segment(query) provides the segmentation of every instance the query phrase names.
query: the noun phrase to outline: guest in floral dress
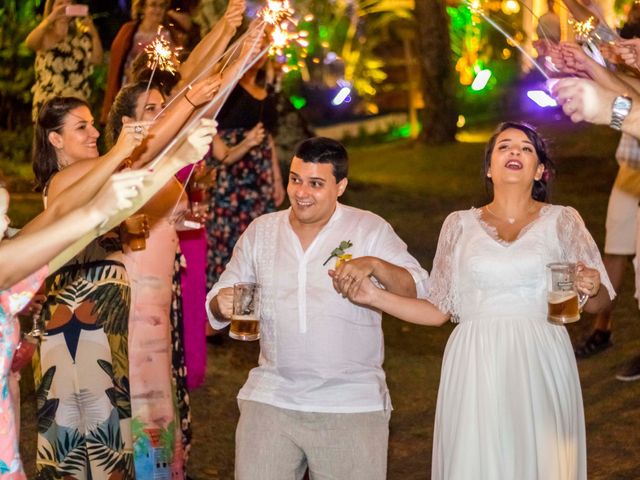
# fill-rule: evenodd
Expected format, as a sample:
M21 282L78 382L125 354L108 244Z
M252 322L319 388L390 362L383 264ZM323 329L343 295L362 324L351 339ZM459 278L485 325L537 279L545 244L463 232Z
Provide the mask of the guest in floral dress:
M90 77L93 71L93 66L102 63L103 50L99 35L89 15L76 17L67 16L65 12L67 6L73 3L69 0L46 0L43 19L27 37L25 43L27 47L36 52L35 69L35 83L32 88L33 98L32 120L36 121L39 110L46 100L59 96L72 96L89 101L91 94Z
M142 176L132 171L113 177L107 186L98 193L91 202L61 216L45 211L33 220L17 235L9 240L3 239L8 226L7 210L10 196L0 178L0 462L0 477L16 480L25 478L20 459L17 434L18 428L9 388L9 372L12 365L12 359L18 347L20 331L17 315L30 301L44 280L48 270L46 264L75 240L90 232L120 209L132 206L128 199L136 195L130 187L141 185ZM76 207L72 203L69 208Z
M127 324L130 300L129 283L122 259L122 253L118 235L108 232L92 242L50 278L47 287L47 300L43 313L47 335L34 359L34 376L38 400L38 450L37 465L39 478L47 478L51 475L70 475L77 479L89 478L98 479L118 474L122 478L133 478L133 472L127 340ZM98 157L97 142L99 134L93 126L93 118L86 103L76 98L60 97L46 102L40 111L34 132L34 172L44 192L46 209L62 210L70 200L88 203L95 194L95 190L131 153L142 140L144 127L139 125L139 131L132 126L111 151L103 157ZM78 181L87 177L97 179L95 183L70 196ZM100 172L99 179L94 172Z

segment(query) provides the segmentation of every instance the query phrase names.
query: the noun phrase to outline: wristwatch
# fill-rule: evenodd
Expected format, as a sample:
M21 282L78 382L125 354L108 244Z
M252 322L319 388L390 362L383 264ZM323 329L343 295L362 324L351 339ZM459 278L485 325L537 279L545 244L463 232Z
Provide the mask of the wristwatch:
M632 105L632 100L630 97L623 95L616 97L613 103L611 119L610 123L610 127L616 130L621 130L623 122L628 115L631 109Z

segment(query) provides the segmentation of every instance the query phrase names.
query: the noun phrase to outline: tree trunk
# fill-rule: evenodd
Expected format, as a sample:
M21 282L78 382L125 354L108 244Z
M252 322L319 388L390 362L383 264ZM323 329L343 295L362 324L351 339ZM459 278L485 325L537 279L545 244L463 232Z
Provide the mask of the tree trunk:
M415 0L415 10L418 26L419 61L423 80L423 94L425 106L422 115L422 122L423 128L421 137L427 144L440 144L455 141L456 126L458 114L456 108L454 91L456 80L451 63L451 53L449 31L449 20L445 8L445 0Z

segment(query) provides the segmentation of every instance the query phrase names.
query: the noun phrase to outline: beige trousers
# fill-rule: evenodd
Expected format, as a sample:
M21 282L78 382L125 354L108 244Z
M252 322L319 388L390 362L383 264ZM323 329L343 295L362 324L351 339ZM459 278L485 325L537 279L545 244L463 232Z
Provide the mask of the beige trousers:
M381 411L358 413L322 413L294 411L252 401L239 400L240 418L236 432L235 480L300 480L308 467L311 480L386 480L389 425L389 412Z

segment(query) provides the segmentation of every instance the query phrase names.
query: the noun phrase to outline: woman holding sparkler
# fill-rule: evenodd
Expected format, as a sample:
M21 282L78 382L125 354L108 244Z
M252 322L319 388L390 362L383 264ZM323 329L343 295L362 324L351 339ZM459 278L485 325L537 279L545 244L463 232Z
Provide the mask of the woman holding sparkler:
M32 88L33 98L32 118L35 123L40 107L49 99L59 96L74 96L88 101L91 95L90 77L93 71L93 66L102 63L103 50L99 35L85 5L77 5L71 0L46 0L43 19L27 37L25 41L26 46L36 52L35 70L35 83Z
M107 233L91 243L76 257L50 279L47 290L47 301L43 313L47 337L34 359L34 377L39 400L38 409L38 470L43 476L47 472L78 477L106 478L107 472L119 471L125 478L131 478L131 455L125 451L131 448L126 324L129 306L129 288L126 273L120 259L121 251L117 236ZM76 188L74 201L88 202L98 188L121 164L141 142L147 128L142 125L132 126L109 153L99 159L96 143L99 134L93 126L93 119L87 103L72 97L57 97L47 102L41 110L34 131L34 171L40 187L45 191L45 206L54 211L64 209L75 181L92 171L95 181L80 192ZM107 462L101 461L104 451L113 452Z
M75 478L107 478L114 475L128 479L134 478L128 355L128 326L130 295L128 279L123 263L119 236L112 231L97 239L64 266L51 280L45 312L47 339L41 346L34 368L39 399L38 469L41 475L69 475ZM119 167L146 134L145 123L128 123L115 146L106 156L98 158L96 147L97 131L93 128L91 115L86 104L75 98L57 98L45 104L38 121L35 134L34 167L37 179L46 190L47 208L57 210L63 209L70 195L86 203L96 192L90 185L78 192L75 187L80 179L93 175L96 183ZM192 149L178 145L177 151L156 167L149 182L165 182L180 168L195 160ZM161 133L167 121L161 119L154 127L154 132ZM123 148L131 143L124 141L130 137L136 140L130 148ZM183 102L176 102L174 110L178 114ZM205 150L197 149L197 154L203 155Z
M9 204L9 195L4 182L0 176L0 362L0 431L4 433L0 438L0 473L16 480L25 479L19 454L17 433L18 429L17 420L14 416L14 406L7 387L9 369L12 365L12 358L17 350L20 328L16 314L28 303L40 286L47 274L46 263L81 236L95 230L100 224L118 211L131 206L131 198L137 195L144 173L138 172L128 172L113 176L95 197L88 204L79 206L69 205L70 211L61 217L52 211L45 211L24 227L20 233L9 240L5 238L9 220L6 216Z
M118 32L111 45L107 83L103 103L101 118L101 123L106 123L110 108L121 86L131 81L130 68L135 58L144 51L146 47L160 35L172 48L175 47L169 30L163 26L167 19L167 13L169 9L169 0L133 0L131 7L131 21L124 24Z
M614 295L597 247L578 213L572 208L548 204L548 186L553 170L544 141L532 126L508 122L499 126L487 145L484 164L487 183L494 190L491 202L482 208L452 213L444 222L431 272L427 300L400 297L379 289L367 278L357 281L344 276L344 267L335 273L334 280L352 301L368 305L410 322L438 326L450 319L458 324L449 338L443 360L434 429L432 479L587 480L585 424L578 372L569 336L564 326L548 320L546 265L553 262L578 263L575 286L586 298L585 310L592 313L604 307Z
M177 228L183 228L182 217L187 208L182 186L175 177L135 215L146 215L148 230L144 248L134 250L126 243L124 261L131 282L132 302L129 318L129 343L131 403L134 428L134 461L137 478L153 478L162 472L170 472L172 479L183 478L191 437L189 400L185 377L180 284ZM108 118L107 129L108 144L120 135L121 130L135 119L152 120L161 110L165 100L160 89L152 82L139 82L124 86L116 98ZM164 138L170 138L175 135L192 110L191 104L200 105L212 97L220 83L207 79L192 87L181 102L189 106L172 121L175 131ZM152 157L155 153L153 145L147 156Z

